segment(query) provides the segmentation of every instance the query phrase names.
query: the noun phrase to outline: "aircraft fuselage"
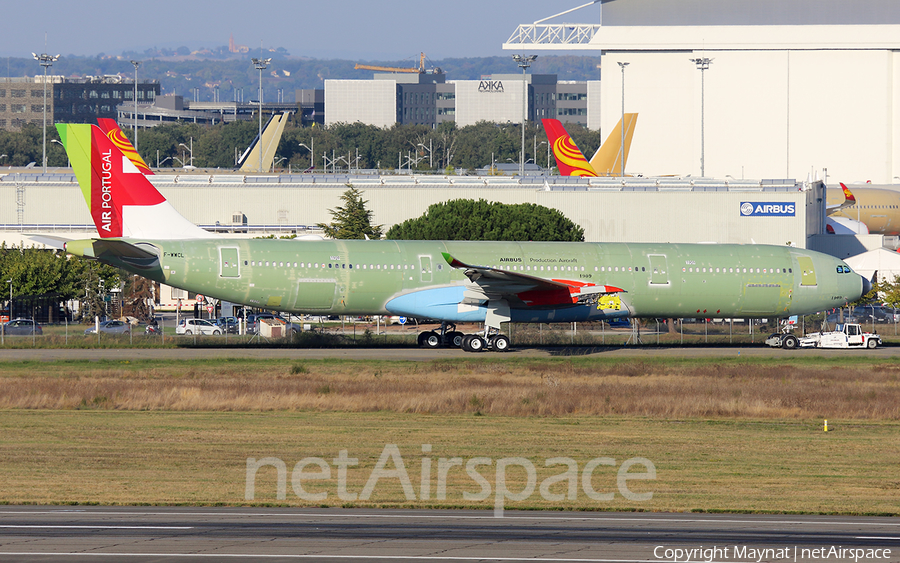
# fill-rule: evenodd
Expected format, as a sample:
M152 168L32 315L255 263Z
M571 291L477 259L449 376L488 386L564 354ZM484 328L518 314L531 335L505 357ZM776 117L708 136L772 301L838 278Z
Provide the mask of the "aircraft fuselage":
M125 239L129 243L157 253L159 259L141 262L95 251L88 241L68 246L69 252L91 256L168 285L232 302L293 313L365 315L395 314L458 322L484 322L486 303L461 303L471 283L462 270L450 266L441 254L447 253L464 262L549 279L615 286L625 292L584 303L549 303L511 304L511 320L518 322L567 322L627 316L656 317L765 317L807 314L839 306L859 298L866 283L841 260L824 254L796 248L764 245L737 245L509 242L208 239L180 241Z

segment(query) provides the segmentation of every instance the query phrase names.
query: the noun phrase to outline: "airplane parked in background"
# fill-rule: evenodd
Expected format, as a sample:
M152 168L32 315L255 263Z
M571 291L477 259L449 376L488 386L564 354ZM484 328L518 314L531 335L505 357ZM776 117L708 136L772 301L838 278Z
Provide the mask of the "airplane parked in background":
M558 119L542 119L543 125L556 160L561 176L621 176L623 168L623 158L626 164L636 124L638 113L628 113L623 116L604 142L598 149L589 163ZM623 147L622 140L623 121L625 125L625 142Z
M274 157L281 139L289 113L286 112L272 115L262 132L262 143L258 135L239 159L240 171L247 172L257 172L261 169L264 172L271 170L274 162ZM116 120L109 118L98 118L98 126L110 139L117 148L145 175L154 175L150 168L140 156L119 126ZM260 152L262 152L262 159L260 162Z
M164 284L236 303L294 313L353 315L395 315L442 320L441 330L420 333L419 344L425 346L458 345L467 351L508 350L511 340L500 332L502 322L571 322L637 317L780 317L817 312L853 301L870 290L870 282L855 274L842 260L820 253L786 246L746 245L436 241L223 239L202 230L180 215L98 127L84 124L57 124L58 129L100 236L64 244L70 254L96 259ZM484 322L484 331L466 336L454 329L457 322Z
M850 234L868 234L900 235L900 192L894 190L854 185L852 195L856 197L849 203L829 212L829 219L847 221L860 222L867 228L867 232L857 233L853 225L849 226ZM835 205L841 200L842 192L836 189L828 189L826 197L828 207ZM845 185L841 184L842 190L849 191Z
M289 113L285 112L280 114L273 114L262 131L262 137L258 135L238 160L239 170L243 172L267 172L273 168L274 159Z

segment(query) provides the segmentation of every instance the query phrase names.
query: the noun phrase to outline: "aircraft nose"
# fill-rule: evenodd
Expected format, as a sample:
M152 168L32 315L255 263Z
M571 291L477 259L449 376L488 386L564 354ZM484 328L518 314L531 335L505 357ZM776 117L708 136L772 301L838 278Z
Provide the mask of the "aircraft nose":
M872 289L872 285L870 281L863 276L859 276L862 278L862 296L864 296L869 293Z

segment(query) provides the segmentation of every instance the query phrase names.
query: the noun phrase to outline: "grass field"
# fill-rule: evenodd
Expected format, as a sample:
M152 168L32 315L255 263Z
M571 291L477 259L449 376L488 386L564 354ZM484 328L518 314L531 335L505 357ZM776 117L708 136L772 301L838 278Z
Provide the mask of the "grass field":
M571 457L581 471L590 459L610 457L614 466L599 466L593 473L592 488L600 493L613 493L612 500L594 501L585 494L579 478L574 499L549 502L536 491L523 500L506 502L506 507L602 510L729 511L895 514L900 503L900 478L897 474L900 427L897 423L832 422L833 430L825 434L817 421L661 420L625 417L511 417L377 413L211 413L17 410L0 415L0 472L0 498L9 503L246 504L246 458L276 457L285 463L288 475L285 499L277 498L276 470L266 466L256 475L254 503L327 506L492 507L494 496L482 501L465 501L463 492L478 493L480 486L458 466L447 473L445 500L436 500L436 469L440 458L528 458L538 470L538 484L562 469L543 467L546 458ZM368 501L339 499L334 460L344 448L360 465L348 468L346 491L360 494L386 444L396 444L414 489L414 500L405 497L399 478L381 478ZM643 456L655 465L656 479L629 482L633 493L654 493L649 501L630 501L617 491L616 473L626 459ZM327 498L311 503L298 497L290 477L295 464L306 457L322 457L331 467L332 479L301 482L306 493L327 492ZM525 488L526 474L520 467L506 470L507 489L516 492ZM421 469L424 456L431 460L429 499L421 498ZM492 488L496 481L493 465L478 469ZM565 482L550 488L551 492L566 493ZM432 445L430 453L422 454L422 444Z
M520 501L505 501L507 508L751 511L769 512L898 513L900 508L900 364L871 362L863 356L824 358L615 361L607 358L528 359L487 356L459 362L387 362L252 360L173 362L33 362L0 364L0 503L280 504L342 506L493 506L494 496L470 501L462 493L478 493L482 483L466 472L465 463L482 456L492 463L474 469L496 493L498 459L523 457L536 468L535 490ZM397 476L382 478L365 499L339 496L337 458L341 449L360 463L347 469L347 491L360 494L387 444L395 444L411 482L412 499ZM620 491L616 473L627 459L647 458L656 469L656 479L628 481L629 491L652 494L652 500L629 500ZM292 470L301 458L322 458L331 478L301 481L301 492L328 494L323 500L303 500L292 485ZM566 468L544 466L553 457L567 457L581 472L592 458L612 458L595 463L589 490L612 495L611 499L590 498L582 477L545 482ZM263 467L257 474L253 501L246 499L247 458L282 460L287 475L285 498L278 498L275 468ZM504 472L510 492L527 487L527 470L514 464ZM445 466L446 498L437 498L439 464L454 457L464 466ZM565 495L550 501L539 493L543 482L548 493ZM637 465L629 472L641 474L647 466ZM429 495L423 495L423 467ZM385 468L396 471L394 459Z

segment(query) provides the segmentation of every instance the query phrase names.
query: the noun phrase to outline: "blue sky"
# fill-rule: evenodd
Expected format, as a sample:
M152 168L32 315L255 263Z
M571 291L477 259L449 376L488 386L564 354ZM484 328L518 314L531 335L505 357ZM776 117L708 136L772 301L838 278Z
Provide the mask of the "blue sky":
M587 0L571 0L558 3L535 0L502 1L488 0L454 0L439 2L420 0L337 1L281 0L234 1L155 0L148 2L93 0L33 0L29 2L8 2L3 11L4 28L0 43L0 56L20 57L42 52L80 55L119 54L124 51L142 51L150 47L173 48L184 45L193 48L227 45L231 33L236 43L258 48L261 40L266 47L283 47L295 56L360 60L397 60L411 58L423 50L430 59L507 55L500 47L520 23L530 23L582 4ZM599 23L600 7L596 4L564 17L560 22Z

